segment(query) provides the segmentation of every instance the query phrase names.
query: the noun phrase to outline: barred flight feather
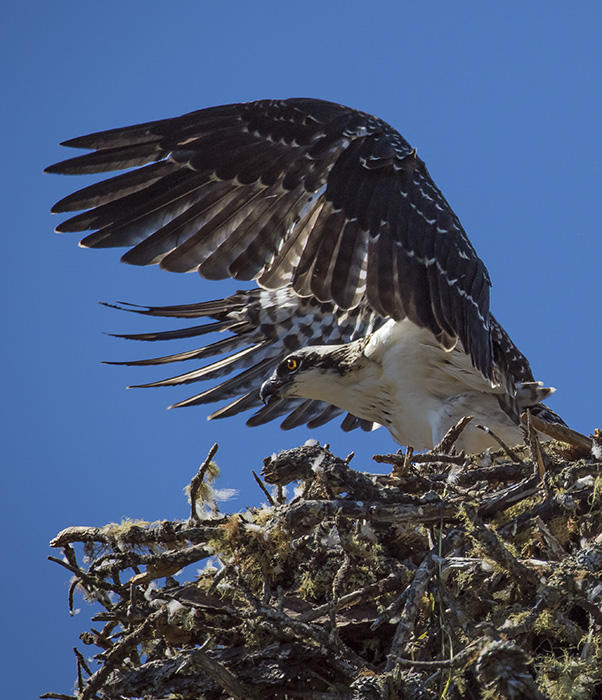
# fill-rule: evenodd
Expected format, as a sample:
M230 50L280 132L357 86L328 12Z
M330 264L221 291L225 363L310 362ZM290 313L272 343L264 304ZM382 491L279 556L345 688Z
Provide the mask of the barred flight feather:
M199 110L182 116L104 131L64 141L63 145L92 151L51 165L48 173L83 174L127 170L65 197L54 205L53 212L77 212L57 226L57 232L89 232L80 243L86 247L126 247L122 261L137 265L157 264L174 272L197 271L208 279L258 280L259 288L218 300L178 306L148 307L121 304L117 307L149 316L214 319L188 328L118 336L145 342L200 337L215 331L231 334L201 347L152 358L113 364L158 365L222 356L204 367L138 386L170 386L234 376L173 406L229 401L210 417L226 417L261 405L259 390L288 352L308 346L352 343L384 328L390 319L426 330L444 352L463 353L454 370L458 376L472 372L466 386L487 386L514 422L524 396L545 396L534 382L528 362L489 312L490 277L455 215L413 147L392 127L374 116L334 103L306 97L225 105ZM247 422L254 426L284 415L283 428L321 425L346 411L316 398L280 398L259 409ZM373 421L347 413L342 428L372 430Z

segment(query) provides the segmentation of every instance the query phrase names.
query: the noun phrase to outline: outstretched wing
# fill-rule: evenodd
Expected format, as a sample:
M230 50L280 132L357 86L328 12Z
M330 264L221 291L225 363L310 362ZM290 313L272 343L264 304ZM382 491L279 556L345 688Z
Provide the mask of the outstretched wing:
M279 399L264 406L260 398L260 387L284 357L299 348L310 345L347 343L372 333L385 323L385 319L370 309L365 300L352 310L342 310L331 302L320 302L310 297L299 297L290 285L278 290L256 289L238 292L227 298L185 305L156 307L125 304L107 305L148 316L206 320L201 324L166 331L132 334L120 334L115 337L141 341L161 341L179 339L201 339L203 345L182 352L140 360L107 363L132 366L159 366L218 357L209 364L160 380L134 386L138 388L177 386L201 382L211 382L211 387L171 406L180 407L226 401L225 405L212 413L210 419L229 417L241 412L259 408L246 422L252 427L284 416L281 428L289 429L305 424L312 429L344 414L343 410L321 401L298 399ZM538 402L542 391L541 383L535 382L528 362L493 316L491 320L495 378L507 391L496 394L502 410L518 423L521 411L528 407L556 423L563 421ZM365 430L373 430L373 423L347 413L340 427L347 431L359 427ZM215 333L226 336L214 342L206 342L206 336ZM483 379L475 371L473 379L481 389ZM469 382L470 375L463 374L463 380Z
M340 310L331 302L319 302L312 298L300 298L291 287L271 291L258 288L239 292L224 299L179 306L143 307L121 304L119 308L151 316L214 319L206 323L170 331L136 334L121 334L116 337L145 341L153 341L203 337L210 333L224 333L227 337L192 350L155 358L109 364L132 365L161 365L220 356L217 361L166 379L136 386L141 387L174 386L204 381L220 382L210 388L172 406L178 407L227 401L227 404L210 415L211 419L227 417L261 406L247 421L250 426L260 425L281 416L286 416L280 427L289 429L306 423L312 429L345 412L321 401L297 399L281 399L264 407L259 395L260 386L272 373L274 368L286 355L304 345L345 343L372 332L384 323L384 319L373 312L363 303L351 310ZM341 425L346 431L360 426L369 431L373 424L348 414Z
M488 378L494 377L489 316L489 277L452 210L430 177L425 166L402 136L379 118L336 104L313 99L262 100L210 108L174 118L96 133L67 141L65 145L94 151L48 167L49 172L79 174L135 169L78 191L54 205L53 212L88 210L60 224L56 231L94 231L81 241L87 247L127 246L123 261L141 265L159 263L166 269L181 272L197 269L206 278L257 279L262 288L278 289L290 283L297 294L332 303L341 309L355 309L361 302L381 316L410 320L431 330L443 345L450 348L459 338L475 366Z

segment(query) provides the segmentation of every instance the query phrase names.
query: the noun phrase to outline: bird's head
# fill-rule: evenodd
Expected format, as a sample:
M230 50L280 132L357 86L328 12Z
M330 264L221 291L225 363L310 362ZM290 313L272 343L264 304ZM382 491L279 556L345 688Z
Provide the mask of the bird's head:
M349 345L334 345L312 346L300 349L288 355L281 361L271 377L264 382L260 390L260 397L265 404L283 398L299 398L323 400L333 403L333 392L337 386L344 382L350 368L350 360Z

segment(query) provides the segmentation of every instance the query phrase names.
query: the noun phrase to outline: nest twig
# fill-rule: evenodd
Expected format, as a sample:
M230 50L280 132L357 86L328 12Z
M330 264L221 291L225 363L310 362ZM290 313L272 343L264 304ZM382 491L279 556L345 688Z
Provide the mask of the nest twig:
M100 606L93 623L105 622L81 636L91 650L76 651L77 694L47 693L45 697L90 700L178 697L182 700L233 698L531 698L598 697L602 690L602 509L601 460L596 454L569 462L559 446L529 439L528 444L471 459L451 452L463 425L458 425L432 453L380 456L377 462L393 464L393 472L376 474L350 469L349 462L318 445L295 448L265 460L262 480L280 488L293 481L301 482L300 495L287 503L272 497L261 479L253 474L269 503L231 515L196 508L215 446L190 486L191 508L189 520L66 528L50 543L64 552L64 559L51 558L73 574L70 599L79 591ZM181 568L192 564L196 571L174 577Z

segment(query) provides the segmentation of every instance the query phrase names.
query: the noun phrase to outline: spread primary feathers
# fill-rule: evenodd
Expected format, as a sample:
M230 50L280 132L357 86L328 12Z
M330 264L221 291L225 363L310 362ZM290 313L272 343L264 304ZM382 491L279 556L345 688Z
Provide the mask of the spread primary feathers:
M419 449L429 447L461 416L470 413L508 439L519 438L518 414L525 406L546 413L539 401L552 391L534 383L529 364L489 312L489 276L456 217L416 153L397 131L376 117L333 103L311 99L261 100L209 108L178 117L82 136L63 144L93 151L50 166L48 172L79 174L127 170L122 174L82 189L55 204L53 212L84 211L59 224L57 232L92 231L81 241L84 247L128 246L122 260L137 265L156 264L174 272L196 271L210 279L258 280L259 288L220 300L182 306L129 308L150 315L214 319L203 326L126 337L151 340L200 336L213 331L230 331L230 336L197 350L126 364L158 364L229 354L206 366L147 386L160 386L220 379L220 384L175 405L230 401L210 417L223 417L261 406L260 388L268 401L247 422L253 426L286 415L282 426L319 425L346 411L343 428L387 426L396 440ZM465 449L478 452L491 438L474 428L465 432ZM281 375L282 361L296 351L299 357L294 379Z

